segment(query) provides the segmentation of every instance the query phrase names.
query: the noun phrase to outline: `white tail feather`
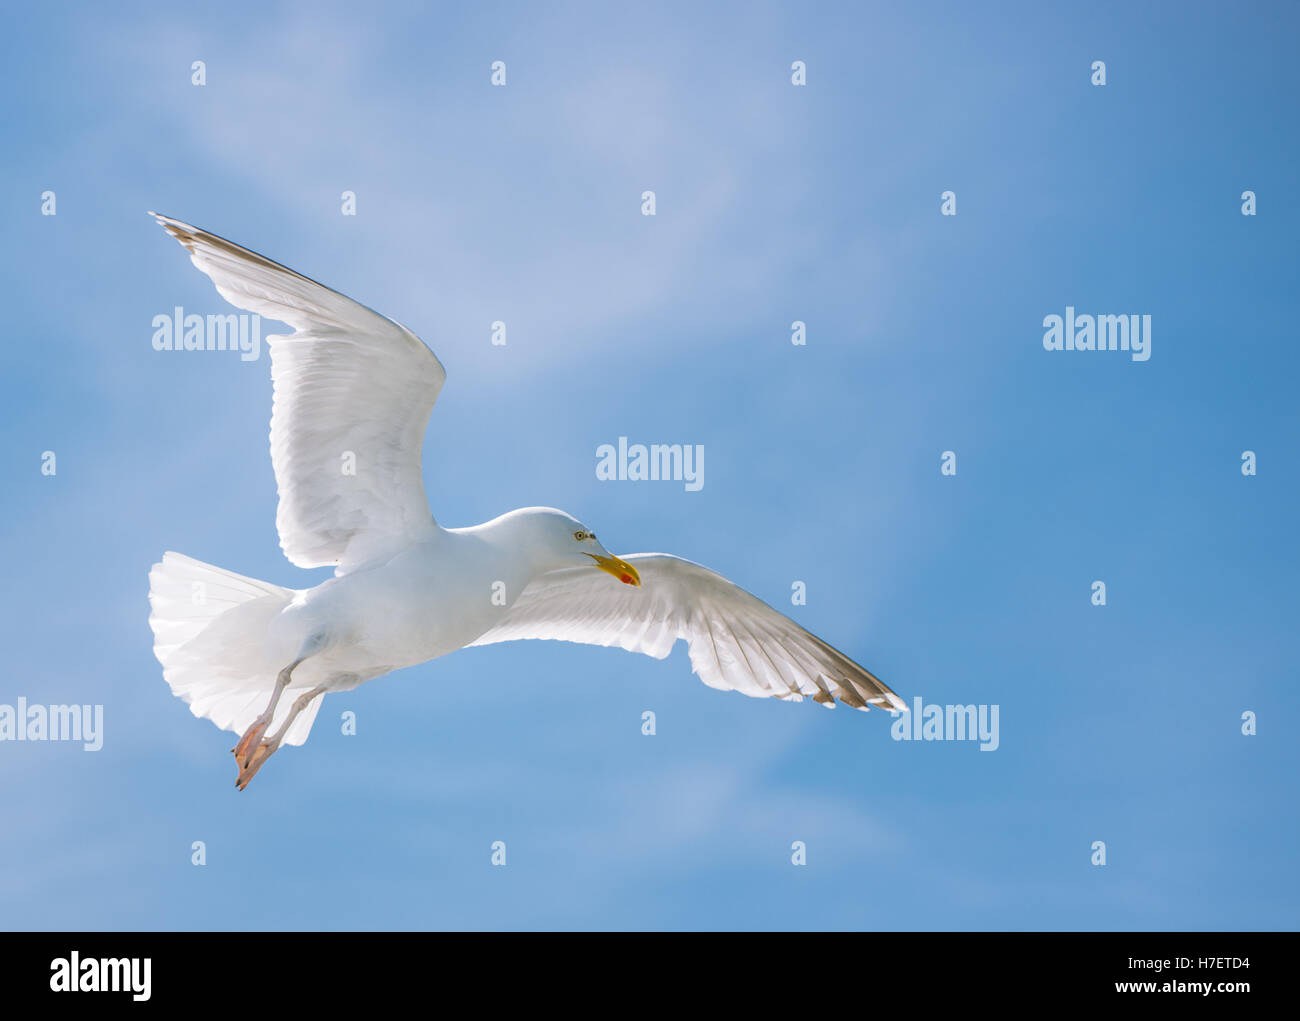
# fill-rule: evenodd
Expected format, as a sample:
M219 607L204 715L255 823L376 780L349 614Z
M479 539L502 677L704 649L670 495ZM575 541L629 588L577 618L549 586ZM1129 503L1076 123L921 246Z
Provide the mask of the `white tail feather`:
M173 693L188 703L195 716L206 718L225 730L241 735L267 706L279 670L290 664L296 649L273 637L270 624L296 595L294 590L251 579L170 551L150 570L150 624L155 636L154 650ZM322 698L316 698L298 717L285 735L284 744L301 745L307 739ZM276 733L287 717L294 700L307 688L290 686L282 695L268 734Z

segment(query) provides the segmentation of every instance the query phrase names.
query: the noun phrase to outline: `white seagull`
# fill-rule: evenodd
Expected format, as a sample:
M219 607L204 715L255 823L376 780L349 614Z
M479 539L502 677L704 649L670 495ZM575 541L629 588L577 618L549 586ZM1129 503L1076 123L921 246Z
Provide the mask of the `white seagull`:
M284 555L298 567L335 566L335 578L299 591L259 581L168 551L150 573L151 625L165 680L195 714L241 736L234 750L241 791L279 745L305 742L323 696L466 647L522 639L550 639L621 648L663 659L680 638L687 642L693 671L710 687L767 697L906 711L906 704L877 677L760 600L708 568L661 552L612 556L585 524L555 508L525 507L472 527L443 529L430 513L422 477L421 447L429 415L446 378L444 368L428 347L407 328L269 259L178 220L151 213L189 252L192 261L234 306L293 326L294 334L268 337L274 393L269 442L279 498L276 523Z

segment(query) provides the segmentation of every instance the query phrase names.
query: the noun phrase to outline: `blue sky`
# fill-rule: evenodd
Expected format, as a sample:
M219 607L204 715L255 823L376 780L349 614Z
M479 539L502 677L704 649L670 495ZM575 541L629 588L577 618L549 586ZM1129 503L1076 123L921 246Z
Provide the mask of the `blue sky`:
M0 575L1 702L103 704L105 746L0 742L0 924L7 928L943 928L1296 928L1297 638L1296 163L1293 4L696 5L610 10L615 5L221 5L43 5L18 12L2 47L6 342L1 346L4 570ZM194 717L163 683L147 622L147 570L168 548L275 583L307 588L328 574L296 570L279 554L269 453L270 365L221 352L157 353L149 343L155 314L230 310L146 212L152 208L207 227L352 295L415 329L449 372L425 442L425 483L440 524L472 524L519 505L554 504L584 519L614 551L667 550L715 567L878 673L910 702L999 706L1000 746L891 740L889 716L747 699L700 685L681 646L665 661L556 642L467 650L326 699L307 745L281 751L240 795L227 734ZM705 446L705 487L596 480L595 448L618 439ZM1152 315L1152 356L1043 350L1042 320L1065 310ZM494 60L506 61L507 87L489 85ZM792 61L807 62L807 86L790 84ZM357 193L357 216L340 215L342 191ZM792 321L807 322L807 346L790 344ZM792 581L807 583L807 606L790 605ZM1107 85L1090 85L1092 61L1106 61ZM1257 193L1258 215L1242 216L1242 191Z

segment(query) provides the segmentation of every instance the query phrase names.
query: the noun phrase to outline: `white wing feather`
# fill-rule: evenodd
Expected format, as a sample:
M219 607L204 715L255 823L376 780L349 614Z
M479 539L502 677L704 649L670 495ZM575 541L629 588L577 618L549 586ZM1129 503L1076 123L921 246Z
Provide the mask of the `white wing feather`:
M601 570L578 568L550 572L528 586L498 624L471 645L484 645L520 639L547 639L621 648L664 659L679 638L687 641L693 670L709 687L740 691L746 695L800 701L805 696L832 707L836 698L857 709L880 708L906 710L906 704L878 678L782 614L717 573L692 562L666 554L648 553L623 557L639 571L641 588L620 584Z
M268 337L275 395L269 440L279 497L276 523L285 557L300 567L337 566L338 573L396 551L433 533L435 527L422 481L421 451L428 418L447 375L440 362L419 338L397 323L316 282L222 238L168 217L152 214L190 252L192 263L212 279L219 293L232 305L294 326L293 335ZM343 473L343 458L350 454L356 474Z

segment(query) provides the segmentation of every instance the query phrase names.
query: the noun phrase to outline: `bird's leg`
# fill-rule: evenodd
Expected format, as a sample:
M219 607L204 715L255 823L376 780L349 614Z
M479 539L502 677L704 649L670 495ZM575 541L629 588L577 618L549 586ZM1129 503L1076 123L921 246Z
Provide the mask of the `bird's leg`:
M261 766L278 748L288 730L300 713L306 709L315 698L321 695L327 690L322 684L306 692L295 700L285 721L276 733L268 740L260 742L253 750L246 762L242 764L237 781L238 788L243 791Z
M300 648L297 657L278 673L276 684L266 710L255 719L232 750L241 771L247 766L252 753L262 738L273 719L279 700L290 683L293 671L308 658L322 651L328 644L327 636L322 633L315 633L310 635Z
M241 770L246 767L252 751L260 740L272 721L278 703L284 691L290 683L292 671L301 663L304 657L300 657L279 672L274 690L265 711L257 717L247 729L232 751Z

